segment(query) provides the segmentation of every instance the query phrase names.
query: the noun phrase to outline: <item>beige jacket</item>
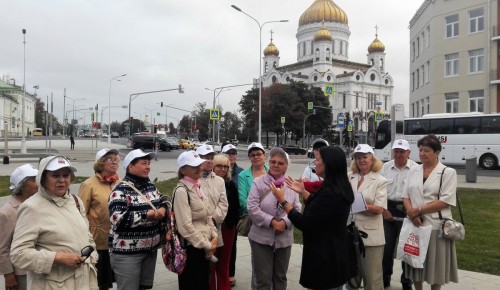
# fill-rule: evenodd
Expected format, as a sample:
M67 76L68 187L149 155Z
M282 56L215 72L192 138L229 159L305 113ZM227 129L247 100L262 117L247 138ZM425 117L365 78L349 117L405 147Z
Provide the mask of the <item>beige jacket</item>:
M81 249L88 245L96 247L89 230L84 208L80 200L80 213L75 202L69 192L62 197L57 197L47 192L40 184L41 176L48 162L52 159L57 157L52 156L42 159L36 181L39 187L39 191L23 203L18 210L18 216L12 244L10 257L15 266L28 271L27 275L28 289L43 289L82 290L97 289L97 273L94 265L97 260L96 250L85 263L76 269L53 263L57 252L81 254Z
M366 204L375 205L379 206L387 210L387 180L381 175L372 171L369 174L365 175L364 180L359 189L357 188L359 177L359 173L349 173L349 178L354 194L362 192ZM364 231L368 234L368 238L363 242L367 246L378 246L385 245L385 241L382 214L375 215L362 213L356 213L354 216L356 224L360 230ZM350 218L347 222L350 223Z
M108 239L111 227L108 207L109 195L114 187L119 181L110 184L110 183L101 182L101 180L96 174L83 182L79 189L78 195L82 201L85 208L87 218L90 225L90 231L92 234L98 250L108 250Z
M15 275L26 275L26 271L16 268L12 264L9 255L13 236L16 222L17 218L17 210L21 203L13 196L11 196L8 202L4 204L4 206L0 208L0 275L3 275L15 272Z
M176 222L179 234L190 244L194 246L195 248L209 250L211 247L211 239L217 236L217 230L213 222L212 216L210 214L210 209L209 198L201 199L193 188L193 185L182 180L180 180L177 186L179 186L174 193L173 200L173 206L175 214Z
M218 176L214 172L210 172L210 174L205 178L201 178L201 187L206 196L209 200L210 209L210 213L213 219L215 225L217 229L218 237L218 247L224 246L221 230L221 226L227 214L229 205L228 202L226 192L224 179Z

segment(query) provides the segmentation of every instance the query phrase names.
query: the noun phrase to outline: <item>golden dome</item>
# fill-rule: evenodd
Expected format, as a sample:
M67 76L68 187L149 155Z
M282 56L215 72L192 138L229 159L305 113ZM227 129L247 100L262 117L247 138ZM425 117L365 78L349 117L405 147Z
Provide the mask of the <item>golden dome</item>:
M331 41L333 38L332 33L323 25L314 35L314 41Z
M376 36L372 43L369 45L368 50L369 53L378 52L383 52L385 51L385 47L383 43L381 43L377 36L376 34Z
M263 54L264 52L264 56L268 56L272 55L277 56L279 55L279 50L274 44L271 39L271 41L268 46L264 49Z
M299 20L299 27L308 24L322 22L322 21L329 22L335 22L342 23L348 25L348 18L346 13L338 6L331 0L316 0L301 16Z

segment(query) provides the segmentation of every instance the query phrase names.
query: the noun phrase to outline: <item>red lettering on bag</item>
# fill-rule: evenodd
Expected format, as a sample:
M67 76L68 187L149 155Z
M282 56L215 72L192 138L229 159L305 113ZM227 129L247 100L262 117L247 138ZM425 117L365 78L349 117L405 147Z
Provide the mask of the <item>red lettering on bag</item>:
M409 244L404 244L404 250L403 248L404 253L406 253L415 256L419 256L419 250L420 250L418 246L416 246Z

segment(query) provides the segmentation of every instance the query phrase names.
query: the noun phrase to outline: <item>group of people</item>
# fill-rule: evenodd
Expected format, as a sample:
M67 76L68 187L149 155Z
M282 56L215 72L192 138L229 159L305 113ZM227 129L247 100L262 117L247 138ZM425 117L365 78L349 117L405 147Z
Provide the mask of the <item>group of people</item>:
M395 251L403 218L410 218L415 226L432 225L433 229L423 270L403 264L402 289L422 289L424 281L432 285L433 290L448 282L458 282L455 243L439 236L440 214L445 218L451 218L450 206L455 206L457 178L455 170L444 166L438 158L442 146L436 136L428 135L417 141L421 165L409 160L410 148L407 140L396 140L393 145L393 160L384 164L375 156L372 147L362 143L354 149L349 171L345 152L322 139L313 142L314 161L305 168L302 178L295 179L285 174L292 161L282 148L264 149L261 143L251 143L246 151L251 165L244 171L237 163L238 149L231 144L224 145L221 154L216 154L210 145L202 145L195 151L184 151L177 159L178 182L171 195L161 194L149 178L150 162L156 155L137 149L127 154L122 163L126 173L121 180L117 174L120 158L118 150L103 149L97 152L94 167L95 174L82 183L77 195L70 194L69 187L75 178L76 169L64 156L53 156L42 159L37 170L28 164L17 168L11 175L11 199L0 211L0 274L4 275L6 289L110 289L115 282L119 290L152 289L158 250L168 237L168 211L173 210L182 244L187 252L186 266L178 278L179 289L227 290L236 284L235 271L237 224L242 217L248 216L252 223L248 236L251 251L252 289L287 289L287 275L295 227L303 234L303 250L300 284L309 289L342 289L355 270L349 263L349 247L346 226L352 219L368 236L364 241L366 251L361 261L365 289L382 289L390 285ZM366 209L352 213L352 203L360 196L365 200Z

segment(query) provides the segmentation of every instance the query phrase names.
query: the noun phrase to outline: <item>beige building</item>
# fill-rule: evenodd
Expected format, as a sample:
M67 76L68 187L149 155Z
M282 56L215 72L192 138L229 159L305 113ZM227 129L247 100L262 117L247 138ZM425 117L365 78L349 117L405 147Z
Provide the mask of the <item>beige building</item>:
M25 97L22 90L22 86L16 85L15 80L11 79L7 76L2 77L4 78L0 78L0 136L5 137L5 129L7 129L7 136L14 137L22 137L23 117L22 111L23 107L23 97L24 99L24 126L25 138L35 127L35 116L36 98L33 94L26 93Z
M500 76L498 69L500 51L498 45L500 34L498 30L498 2L494 0L425 0L410 21L410 91L409 112L411 117L419 117L425 114L438 113L479 112L491 113L500 111L500 105L498 93L498 87L500 83Z

